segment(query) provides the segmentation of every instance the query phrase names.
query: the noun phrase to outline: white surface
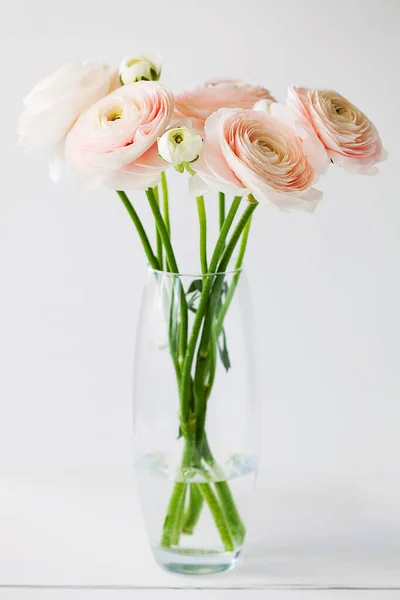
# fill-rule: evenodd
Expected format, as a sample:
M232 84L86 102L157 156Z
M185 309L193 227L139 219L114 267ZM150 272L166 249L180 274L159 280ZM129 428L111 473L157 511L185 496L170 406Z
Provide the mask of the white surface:
M273 1L269 0L185 0L143 2L120 0L116 5L80 0L58 3L47 0L15 0L7 5L7 15L0 23L2 91L0 98L2 121L0 156L2 168L2 197L0 203L0 414L0 468L11 474L2 480L3 493L16 499L14 521L1 511L0 581L61 580L79 575L89 581L93 573L118 584L132 577L132 559L118 547L123 531L125 550L133 549L136 540L131 501L112 496L112 518L99 528L107 509L107 493L96 514L96 488L58 487L39 478L44 470L130 469L131 463L131 371L134 335L141 288L145 276L144 261L132 227L117 198L107 189L84 196L70 184L55 186L49 182L43 157L24 155L15 145L15 121L24 95L41 78L61 64L76 57L118 63L122 55L154 48L164 61L164 82L175 91L215 75L249 78L267 86L280 98L289 82L334 87L361 107L377 124L390 155L378 178L355 178L333 169L321 184L326 197L315 215L283 214L259 207L247 260L259 333L258 367L264 411L263 465L268 473L350 480L355 496L363 493L362 478L380 482L375 489L377 523L374 533L388 549L399 522L399 503L387 510L399 465L400 384L398 363L400 286L400 204L398 194L399 25L400 7L398 0ZM322 519L316 541L303 553L304 537L286 539L290 574L315 569L314 554L321 557L319 542L330 556L337 557L328 522ZM179 262L197 235L195 209L178 184L172 202L174 236L179 239ZM282 577L277 530L274 543L262 532L271 553L274 577ZM363 538L355 560L368 560L364 555L374 556L375 543ZM356 509L348 518L361 536ZM290 504L290 524L297 529L296 509ZM215 198L206 202L216 218ZM138 207L145 212L144 201L133 195ZM165 576L154 570L157 586ZM316 576L336 575L322 568ZM248 581L258 581L253 571Z
M396 591L311 591L286 591L246 590L245 597L254 600L303 600L398 600L400 593ZM0 600L132 600L132 590L86 590L82 591L74 590L0 590ZM243 590L216 591L192 590L170 590L156 591L151 589L138 591L135 596L147 600L170 600L174 599L197 600L207 597L207 600L243 600Z
M8 475L0 478L0 529L2 533L0 551L1 583L5 585L114 586L165 588L218 588L309 587L400 588L400 522L395 522L400 498L400 487L390 489L390 496L382 497L379 481L327 480L300 479L293 477L288 481L263 477L259 482L255 515L250 523L245 554L233 572L213 577L185 578L161 571L153 561L140 515L132 479L128 474L49 474L40 477Z
M254 600L391 600L399 600L400 592L396 591L350 590L331 591L267 590L217 590L156 590L152 589L136 591L116 589L110 590L74 590L12 589L0 590L0 600L131 600L133 596L149 600L170 600L174 599L195 600L203 600L206 596L208 600L241 600L245 597Z

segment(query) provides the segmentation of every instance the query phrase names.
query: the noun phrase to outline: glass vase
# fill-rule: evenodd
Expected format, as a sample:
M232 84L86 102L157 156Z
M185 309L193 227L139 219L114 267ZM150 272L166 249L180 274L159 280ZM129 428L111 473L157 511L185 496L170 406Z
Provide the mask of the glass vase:
M149 269L148 280L143 295L137 335L134 386L134 424L135 466L142 509L154 557L161 566L170 571L195 575L215 573L232 568L240 554L246 535L246 522L252 498L257 464L257 437L252 350L252 311L245 274L241 270L207 275L178 275Z

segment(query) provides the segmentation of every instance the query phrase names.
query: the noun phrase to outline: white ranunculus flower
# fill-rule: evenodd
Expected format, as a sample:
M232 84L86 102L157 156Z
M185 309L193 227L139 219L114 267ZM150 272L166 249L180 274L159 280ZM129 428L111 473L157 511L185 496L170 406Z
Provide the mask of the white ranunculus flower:
M189 163L197 159L201 152L203 144L202 138L195 130L184 126L180 126L166 131L158 140L158 150L162 159L171 164L175 165L183 163Z
M145 80L146 81L157 81L160 79L161 71L161 67L154 62L145 57L141 56L136 58L129 57L125 57L122 61L120 66L119 75L121 83L125 85L139 81Z
M82 113L93 104L119 86L117 72L106 65L95 65L84 62L73 62L63 66L35 86L23 102L25 107L18 120L18 134L21 145L30 150L45 148L54 148L63 140L75 122Z
M275 101L270 99L261 99L254 104L253 109L254 110L259 111L266 112L270 114L271 112L271 105L275 103Z

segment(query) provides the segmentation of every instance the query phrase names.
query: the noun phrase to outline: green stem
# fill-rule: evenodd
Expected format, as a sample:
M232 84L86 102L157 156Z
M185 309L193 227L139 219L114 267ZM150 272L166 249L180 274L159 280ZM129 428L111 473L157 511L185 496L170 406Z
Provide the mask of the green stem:
M212 360L212 347L214 343L212 339L212 326L214 319L215 310L222 290L222 286L224 279L224 275L217 275L215 283L209 297L208 307L205 315L203 327L198 350L196 364L194 380L195 405L196 423L196 446L201 457L203 453L203 442L207 405L208 391L205 384L207 370Z
M223 224L225 220L225 194L221 192L219 192L219 226L221 231Z
M209 323L212 319L214 300L211 296L215 280L214 273L225 271L237 243L256 206L252 204L247 207L237 225L225 249L225 241L239 206L240 198L235 198L220 233L203 285L203 289L183 363L180 391L181 399L181 425L185 438L185 448L182 466L194 464L200 458L196 444L199 428L203 437L206 405L203 401L208 396L204 384L206 373L201 366L197 383L200 390L200 379L202 380L201 405L196 404L194 414L191 408L192 383L191 370L198 339L203 320L206 331L204 342L209 338ZM209 483L198 484L203 497L208 504L226 551L233 551L235 543L241 543L244 536L244 527L241 521L228 485L225 481L217 481L216 486L219 501ZM177 482L172 493L162 536L162 545L167 547L178 543L182 527L182 517L187 487L183 482ZM201 507L198 499L189 504L189 516L194 520L198 520ZM211 465L215 463L207 443L207 452L203 452ZM148 198L157 222L157 215L150 197ZM201 361L203 355L199 354L197 359ZM214 297L218 297L218 285ZM223 278L217 276L217 282ZM212 376L211 371L208 376L209 380ZM169 260L166 246L167 262ZM201 339L200 346L204 346Z
M175 527L171 541L171 545L178 545L181 533L183 529L185 514L185 505L187 489L187 484L184 484L183 490L181 496L180 503L177 509L176 527Z
M209 353L208 376L208 380L205 385L206 399L207 400L211 393L214 381L216 368L215 361L215 344L221 334L223 327L223 323L236 289L240 277L241 271L240 271L243 261L247 245L252 218L250 218L245 227L242 235L240 247L237 259L235 265L235 270L237 271L234 275L224 303L219 312L217 319L213 328L213 339L210 343Z
M235 271L238 271L233 277L224 303L220 310L215 327L215 335L217 339L221 333L224 319L228 310L237 286L244 257L247 246L248 238L252 220L251 216L244 228L238 255L235 265Z
M227 552L233 552L235 548L229 530L225 517L219 505L218 500L211 486L207 483L200 483L198 485L204 499L207 503L220 535L224 547Z
M168 548L172 545L176 545L179 543L179 539L182 528L182 513L184 510L184 506L187 484L183 481L176 481L174 486L168 506L166 516L164 522L161 540L161 546ZM186 439L181 466L181 470L183 471L191 465L193 454L192 445Z
M207 306L202 333L197 356L194 385L196 424L196 449L200 456L204 455L206 460L210 465L215 463L207 442L205 434L205 426L207 406L207 400L211 392L215 375L214 343L218 336L214 333L219 330L213 329L214 315L222 290L225 275L221 274L216 276ZM219 471L218 476L221 480L215 484L217 493L234 541L239 545L244 541L245 529L235 505L229 486L226 482L222 481L224 474ZM231 239L224 254L226 263L221 260L222 265L226 266L241 235L242 239L236 264L236 269L239 269L242 263L247 244L252 214L258 204L252 203L244 212L235 229ZM240 272L236 273L231 286L231 294L222 317L220 324L222 329L222 323L235 289ZM196 513L196 507L192 507L193 512ZM219 267L218 271L223 271Z
M163 210L164 220L169 236L171 236L171 231L169 211L169 201L168 188L166 176L164 170L161 175L161 183L163 199Z
M205 205L203 196L199 196L197 199L197 204L199 221L200 239L200 256L201 268L204 276L207 272L208 268L207 267L207 223Z
M235 503L229 486L227 481L219 481L215 483L215 488L221 504L222 510L226 518L231 535L235 543L238 547L242 546L246 532L245 527L242 522Z
M207 401L210 396L214 381L215 377L216 367L216 354L217 350L216 345L216 337L214 336L210 344L211 350L209 354L208 369L208 379L205 385L205 391L206 399Z
M159 262L161 266L162 269L163 267L163 247L162 242L159 231L157 225L156 228L156 245L157 257ZM158 186L157 186L153 188L153 190L154 196L159 206L159 201Z
M160 236L165 249L166 259L170 270L179 276L179 271L170 239L169 235L152 188L148 188L146 193L150 207L153 213ZM180 297L180 318L181 316L179 343L179 353L178 362L182 363L186 352L188 329L188 313L185 293L182 284L180 284L181 288Z
M204 444L204 459L214 472L215 478L219 480L215 482L215 487L232 536L235 542L238 546L242 545L246 532L245 527L241 519L228 484L224 479L225 475L221 469L218 466L211 452L206 436L205 435Z
M152 268L159 271L162 267L159 262L153 251L150 243L144 228L138 215L125 192L118 190L117 189L117 193L127 210L135 226L141 241L148 260Z
M204 283L203 288L182 367L180 393L180 419L181 429L186 439L183 466L189 459L189 465L197 454L196 449L196 424L195 413L192 413L191 403L192 387L191 369L198 338L203 318L208 302L208 296L213 284L213 276L224 248L225 241L238 209L241 201L241 197L235 197L221 231L216 245ZM182 491L180 481L174 485L162 534L162 545L166 547L171 546L171 540L176 539L178 523L174 516L179 510ZM147 193L151 207L157 220L157 209L151 196L151 189Z
M176 376L177 380L178 390L180 386L180 369L178 355L178 343L176 337L177 329L176 325L177 321L176 309L175 300L175 284L171 291L169 318L168 330L169 346L170 352L174 366ZM181 284L179 281L179 287Z
M202 456L207 403L207 399L205 385L205 375L209 360L210 351L212 340L211 341L215 311L220 299L222 291L224 279L224 272L228 265L233 252L242 233L246 228L257 205L251 202L247 207L239 221L225 250L218 269L219 273L216 277L209 299L205 315L203 329L197 354L196 368L194 381L195 401L196 427L196 443L198 451Z
M182 505L186 492L186 484L183 482L176 482L172 493L164 523L161 541L161 546L168 548L172 545L177 545L179 542L179 533L180 535L179 524Z
M152 188L148 188L146 191L146 195L151 209L153 213L156 223L157 229L165 249L166 257L170 271L176 274L179 274L179 271L167 229L162 216L156 197Z
M212 274L214 274L217 268L226 238L239 206L241 199L240 197L235 197L218 239L209 267L196 313L183 364L181 382L181 420L186 421L188 417L189 408L190 390L191 371L194 355L203 318L207 307L209 294L213 284L213 279Z
M200 491L196 484L190 484L190 494L188 510L186 514L182 531L190 536L193 532L199 520L201 513L204 501L203 496Z
M248 204L239 221L236 226L223 254L220 262L218 266L218 272L223 273L225 272L229 263L231 257L238 241L241 235L258 204L259 203L255 201Z

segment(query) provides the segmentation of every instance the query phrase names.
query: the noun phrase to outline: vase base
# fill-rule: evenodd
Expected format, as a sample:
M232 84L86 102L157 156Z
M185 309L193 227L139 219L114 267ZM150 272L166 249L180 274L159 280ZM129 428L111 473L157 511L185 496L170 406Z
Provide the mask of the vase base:
M233 569L240 554L240 550L230 553L225 553L209 550L190 549L185 548L179 549L166 549L158 547L153 547L152 550L157 563L167 571L179 574L198 576L211 575L224 572Z

